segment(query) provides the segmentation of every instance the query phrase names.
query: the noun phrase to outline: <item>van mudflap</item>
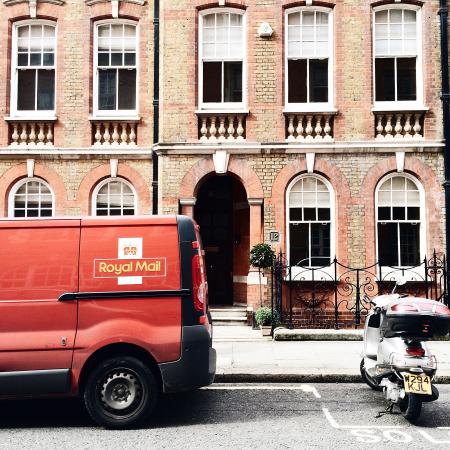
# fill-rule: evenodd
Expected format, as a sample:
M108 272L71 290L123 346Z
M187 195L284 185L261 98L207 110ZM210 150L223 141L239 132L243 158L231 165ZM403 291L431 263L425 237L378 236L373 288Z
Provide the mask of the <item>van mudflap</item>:
M181 356L177 361L159 364L162 378L164 393L172 393L192 390L204 386L210 385L214 379L216 368L216 352L212 345L212 339L207 329L203 325L183 326L182 329Z

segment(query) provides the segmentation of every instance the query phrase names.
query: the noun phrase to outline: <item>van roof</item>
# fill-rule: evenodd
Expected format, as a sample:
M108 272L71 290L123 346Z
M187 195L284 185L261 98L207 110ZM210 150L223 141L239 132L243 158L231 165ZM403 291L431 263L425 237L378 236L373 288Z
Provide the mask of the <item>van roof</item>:
M77 217L64 216L64 217L29 218L4 218L0 219L0 228L20 227L19 228L30 226L43 227L50 226L65 226L74 225L74 221L79 221L84 226L105 226L103 225L116 226L143 225L169 225L177 223L177 216L173 215L147 215L145 216L121 216L95 217L91 216Z

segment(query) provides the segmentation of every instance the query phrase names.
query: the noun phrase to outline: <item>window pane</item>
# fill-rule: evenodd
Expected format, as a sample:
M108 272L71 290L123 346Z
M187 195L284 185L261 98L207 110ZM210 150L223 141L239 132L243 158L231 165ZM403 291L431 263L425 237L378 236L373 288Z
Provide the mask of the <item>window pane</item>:
M301 221L303 220L302 215L302 208L292 208L291 206L290 211L290 220L293 221Z
M417 99L416 88L416 58L397 58L397 79L398 101L413 101Z
M304 221L315 221L317 220L316 213L316 208L304 208Z
M242 62L224 62L224 102L242 102Z
M378 220L391 220L391 208L389 207L379 207L378 210Z
M42 63L42 57L41 53L31 53L30 56L30 65L33 66L40 66Z
M136 70L122 69L119 72L119 89L118 110L134 110L136 107Z
M46 66L53 66L54 64L54 53L44 53L43 56L43 65Z
M203 62L203 102L221 102L222 100L221 92L222 74L222 62Z
M288 40L291 41L300 41L300 37L301 35L300 30L301 30L300 26L292 26L288 27Z
M307 60L288 60L288 103L307 103Z
M133 25L124 25L124 36L127 37L135 37L136 35L136 27Z
M376 94L376 101L395 101L395 68L394 70L395 58L377 58L375 61L375 72Z
M124 65L129 66L135 66L136 64L136 54L134 53L125 53L124 56Z
M28 64L28 53L19 53L18 56L18 60L17 62L18 66L27 66Z
M290 224L290 265L309 265L309 224Z
M98 65L101 66L107 66L110 64L109 61L109 53L98 53Z
M382 266L398 266L398 227L397 223L385 223L387 224L378 223L378 249L379 261Z
M375 13L375 19L376 23L387 23L388 21L388 10L384 10Z
M393 212L393 220L404 220L406 219L405 214L405 207L394 207L392 208Z
M407 210L407 215L408 215L407 219L410 220L420 220L420 207L408 207Z
M35 110L36 82L36 70L18 70L18 90L17 109L19 110L26 111Z
M54 110L55 79L55 74L54 70L38 70L38 81L37 104L37 110Z
M311 224L311 266L315 267L319 266L330 265L330 224Z
M117 72L113 68L108 70L99 70L99 95L98 104L99 110L116 110L116 76Z
M111 66L122 66L123 64L123 60L122 62L123 56L123 54L121 53L111 53Z
M328 102L328 60L310 60L310 102Z
M329 208L318 208L318 221L328 221L331 219L330 210Z
M314 12L310 12L304 11L302 14L302 24L305 25L314 25Z
M420 224L402 223L400 225L400 250L401 266L414 266L420 264Z
M300 25L300 13L292 13L288 15L288 24L291 25Z

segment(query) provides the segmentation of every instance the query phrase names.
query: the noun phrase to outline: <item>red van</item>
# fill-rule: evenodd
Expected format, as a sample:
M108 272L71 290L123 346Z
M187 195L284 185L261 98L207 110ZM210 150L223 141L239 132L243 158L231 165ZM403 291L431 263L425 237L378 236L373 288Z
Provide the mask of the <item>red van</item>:
M83 396L87 410L95 421L103 426L120 428L139 425L155 408L159 392L180 392L211 384L215 373L216 354L212 346L212 326L207 303L207 286L202 248L197 226L192 219L182 216L147 216L149 217L12 220L0 220L0 396Z

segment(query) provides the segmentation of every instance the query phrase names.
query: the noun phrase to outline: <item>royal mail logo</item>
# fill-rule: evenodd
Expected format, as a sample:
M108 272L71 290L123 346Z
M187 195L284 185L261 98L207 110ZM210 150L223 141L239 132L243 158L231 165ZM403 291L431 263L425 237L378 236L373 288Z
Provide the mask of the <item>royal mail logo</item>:
M127 256L137 256L138 250L139 249L135 246L128 246L124 248L124 255Z
M100 278L134 277L151 277L166 276L166 258L143 258L139 259L94 259L94 278Z

